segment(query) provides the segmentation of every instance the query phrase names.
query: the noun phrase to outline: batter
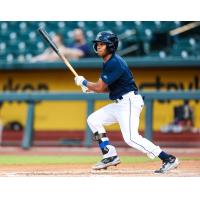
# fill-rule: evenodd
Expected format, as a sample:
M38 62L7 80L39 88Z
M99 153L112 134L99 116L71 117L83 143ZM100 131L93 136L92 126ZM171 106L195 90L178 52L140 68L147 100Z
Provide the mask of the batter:
M93 133L95 139L98 143L103 155L103 159L92 168L95 170L105 169L110 166L115 166L119 164L120 160L115 147L111 145L104 126L119 123L122 134L125 141L128 145L146 154L152 159L159 157L163 163L160 169L156 170L155 173L165 173L172 169L176 168L180 161L174 156L162 151L160 147L143 137L138 132L140 114L144 105L143 98L138 92L138 88L131 72L123 58L115 53L118 46L118 37L113 33L109 31L104 31L99 33L93 43L94 50L99 56L103 58L103 67L101 75L98 81L94 83L87 80L82 76L75 77L75 83L79 86L81 86L84 92L94 91L98 93L103 92L109 92L109 96L113 103L103 107L90 115L87 120L89 126Z

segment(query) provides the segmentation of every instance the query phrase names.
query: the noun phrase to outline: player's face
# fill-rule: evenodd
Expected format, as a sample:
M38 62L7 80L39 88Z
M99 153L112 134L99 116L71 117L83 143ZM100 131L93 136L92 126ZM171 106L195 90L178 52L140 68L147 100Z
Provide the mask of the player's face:
M106 44L102 42L97 42L97 52L100 57L105 57L107 54Z

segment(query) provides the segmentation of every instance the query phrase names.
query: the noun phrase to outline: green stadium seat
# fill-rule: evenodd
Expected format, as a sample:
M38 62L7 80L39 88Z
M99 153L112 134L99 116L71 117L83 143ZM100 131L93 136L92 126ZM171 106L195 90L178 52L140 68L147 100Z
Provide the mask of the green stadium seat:
M8 48L7 51L10 52L16 52L17 54L18 50L18 41L14 42L16 43L12 43L12 42L8 44Z
M37 40L36 33L37 32L31 31L28 35L29 42L35 42Z
M153 51L151 52L146 56L151 57L156 57L164 59L165 58L169 55L168 54L166 51L162 50L163 51Z
M0 53L6 52L6 43L5 42L1 42L0 45Z
M78 21L77 24L78 28L84 29L85 27L85 22L81 21Z
M86 36L87 41L93 41L91 40L95 39L96 36L92 30L87 30L85 34Z
M195 38L189 38L189 45L193 47L197 45Z
M9 35L9 42L8 40L9 44L16 44L18 41L17 37L17 33L15 32L11 32Z
M1 42L0 45L0 60L5 59L5 58L7 54L7 46L5 42Z
M73 42L74 41L73 38L73 30L69 30L71 31L67 31L63 36L65 45L68 46L70 46Z
M27 23L25 22L20 22L19 25L19 31L22 32L26 32L27 30Z
M126 29L124 26L122 21L116 21L114 26L113 26L111 30L117 34L118 35L123 33L127 30Z
M186 47L184 48L183 46L175 45L174 45L171 50L171 52L170 50L171 56L176 56L184 58L188 58L191 54L190 50Z
M58 27L57 25L57 21L48 21L43 23L45 23L45 25L46 29L48 27L49 30L53 30L57 31Z
M4 22L0 21L0 30L6 29L7 31L8 27L8 22Z
M37 50L39 51L43 51L45 48L45 46L43 42L38 42L37 45Z
M67 29L66 24L65 22L61 21L62 22L58 22L56 23L57 27L57 31L61 34L64 34L65 33Z
M8 55L7 53L6 60L8 63L12 63L14 60L14 55L9 53Z
M103 31L108 30L107 26L106 26L104 21L98 21L94 23L93 29L95 33L96 36L99 32Z
M36 32L39 27L39 22L29 21L31 22L27 22L28 32L35 31Z
M24 54L18 54L18 56L16 58L17 61L21 63L24 63L25 62L25 58Z
M139 56L147 55L152 56L157 56L163 58L166 56L178 56L184 58L191 56L200 57L200 30L192 33L188 32L187 34L169 38L169 31L188 23L190 22L170 21L98 21L46 21L19 21L21 22L13 21L0 21L0 61L4 59L9 62L16 60L20 62L24 60L29 60L32 56L43 52L48 46L42 39L36 30L41 26L45 27L48 33L52 34L59 33L63 36L66 45L70 45L73 43L72 32L74 28L81 28L85 32L86 40L90 43L96 36L99 31L110 30L117 34L120 40L119 45L119 51L135 45L139 46L139 50L129 53L133 56L137 54ZM171 38L173 39L172 42L169 42ZM95 54L91 56L97 56Z
M64 29L66 27L66 23L62 21L58 22L55 23L57 23L57 27L60 29Z
M30 61L33 56L31 53L26 53L25 55L25 59L26 61Z
M0 60L6 60L7 52L0 52Z
M25 53L25 54L29 53L33 55L36 55L40 53L41 51L42 53L42 50L38 50L37 43L31 43L33 44L27 43L27 47L28 47L26 52Z
M65 22L66 30L72 30L76 28L78 28L78 27L77 23L79 22L73 21L67 21L69 22Z
M156 28L157 27L159 27L159 22L155 23L154 21L142 21L141 24L141 28L144 29L149 29L153 32Z
M21 53L25 53L26 51L26 43L24 42L19 42L18 45L18 52Z
M6 44L9 39L9 34L8 23L6 22L0 22L0 40L5 42Z

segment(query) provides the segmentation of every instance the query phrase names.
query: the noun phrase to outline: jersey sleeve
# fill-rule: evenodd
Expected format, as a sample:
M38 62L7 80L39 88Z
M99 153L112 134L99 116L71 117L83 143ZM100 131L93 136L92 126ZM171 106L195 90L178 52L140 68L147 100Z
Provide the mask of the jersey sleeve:
M113 63L109 63L109 66L108 64L102 72L101 77L101 79L108 85L109 85L113 83L115 81L121 76L124 71L120 64L121 63L115 62L111 62Z

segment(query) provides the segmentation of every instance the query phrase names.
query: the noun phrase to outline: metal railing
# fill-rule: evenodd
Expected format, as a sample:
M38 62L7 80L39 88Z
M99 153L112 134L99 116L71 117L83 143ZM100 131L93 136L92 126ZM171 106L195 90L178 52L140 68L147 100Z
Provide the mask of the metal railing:
M175 67L179 69L187 68L187 69L192 67L198 70L199 70L200 66L200 57L198 56L190 56L187 58L183 58L179 56L178 57L174 56L170 56L165 58L146 56L140 57L135 56L137 57L124 57L125 60L130 68L139 68L152 69L149 67L162 68L174 68ZM28 71L29 70L48 70L59 69L63 70L66 68L65 64L60 61L50 62L38 62L34 63L28 62L24 62L22 63L17 61L13 63L4 62L3 60L0 60L0 70L4 71L5 70L18 70L16 71L24 70ZM99 58L83 58L79 60L71 60L70 62L72 66L76 69L101 69L102 67L102 60Z
M24 131L22 142L22 148L27 149L31 147L31 143L33 135L34 113L34 108L35 102L40 101L72 101L70 100L79 101L87 101L87 117L94 111L94 102L98 100L108 100L108 94L96 94L74 93L60 93L56 92L44 93L37 92L27 93L13 93L7 92L5 93L0 93L0 102L9 101L26 101L28 104L26 124ZM141 95L145 96L145 104L146 108L145 117L145 137L150 140L152 140L153 110L153 102L156 100L178 100L176 99L187 100L191 99L194 100L200 100L200 90L196 91L169 91L171 92L166 91L152 92L141 92ZM90 147L92 144L91 133L87 124L85 141L84 142L85 146Z

